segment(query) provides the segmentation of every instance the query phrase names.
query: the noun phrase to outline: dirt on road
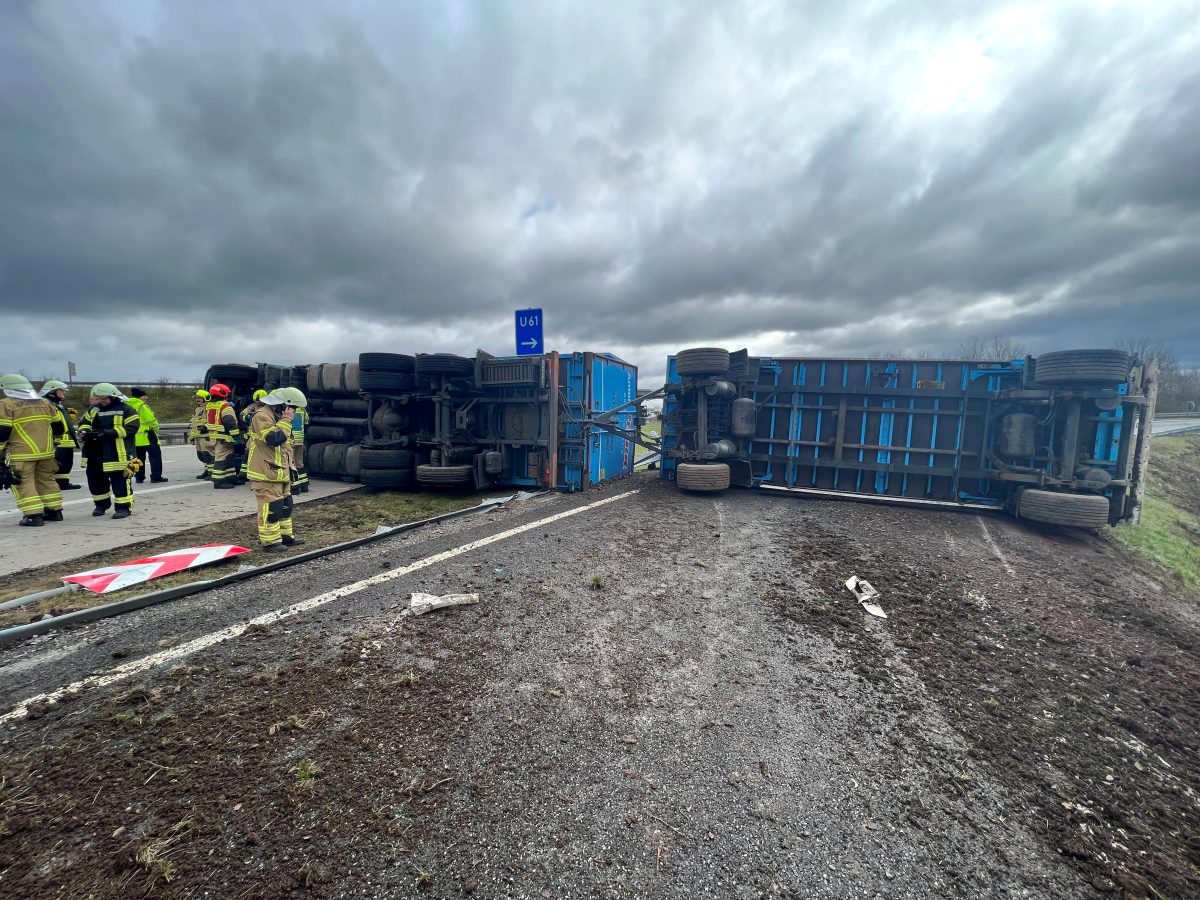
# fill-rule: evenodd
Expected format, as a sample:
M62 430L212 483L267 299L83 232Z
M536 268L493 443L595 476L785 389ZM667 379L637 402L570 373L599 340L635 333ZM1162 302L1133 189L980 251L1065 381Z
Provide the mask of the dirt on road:
M631 488L639 493L576 517L507 538L111 686L91 688L68 702L36 705L0 730L0 895L18 897L1085 897L1181 897L1199 894L1197 600L1140 573L1136 556L1098 537L1035 530L1010 519L740 493L693 498L641 475L583 497L541 499L500 519L336 558L301 578L310 593ZM42 672L43 689L172 645L190 607L141 613L121 632L79 632L39 651L0 660L0 671ZM480 591L483 602L411 620L398 615L413 591ZM855 573L879 588L888 620L866 616L841 583ZM90 660L82 672L69 668L72 653ZM265 588L242 602L267 602Z

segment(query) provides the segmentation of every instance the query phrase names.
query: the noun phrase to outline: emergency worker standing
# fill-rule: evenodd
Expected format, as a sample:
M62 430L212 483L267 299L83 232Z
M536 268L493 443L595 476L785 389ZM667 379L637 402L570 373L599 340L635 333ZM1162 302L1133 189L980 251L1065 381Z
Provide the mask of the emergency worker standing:
M244 451L245 445L234 408L228 401L231 393L230 387L217 382L208 388L212 399L205 404L206 416L205 424L207 437L212 441L211 450L213 458L211 480L215 489L231 489L235 487L237 476L237 464L236 457Z
M60 491L81 489L81 485L72 483L69 478L74 465L75 453L78 443L73 416L65 404L69 385L57 380L48 380L43 385L39 393L56 407L64 429L63 433L57 437L55 455L57 466L56 480Z
M291 437L292 451L292 487L293 493L307 493L309 489L309 478L305 461L305 430L308 424L309 418L306 408L297 408L292 420L292 433Z
M135 443L137 457L143 466L134 477L138 484L145 482L147 456L149 457L150 479L152 483L163 483L170 480L162 476L163 464L159 434L160 427L156 416L146 400L148 393L142 389L136 387L131 389L131 396L125 403L139 413L139 426Z
M63 426L53 402L39 396L25 376L15 375L0 376L0 388L3 392L0 402L0 490L11 489L23 517L18 524L22 526L43 526L46 521L63 521L61 494L55 479L56 468L55 445Z
M209 392L205 390L195 391L196 404L189 425L188 439L195 447L198 460L204 466L203 471L195 478L199 480L211 478L212 457L211 448L211 442L207 436L207 426L206 405L210 398Z
M293 504L291 493L291 439L293 418L308 404L305 396L298 388L286 387L272 392L263 399L264 407L255 414L250 427L249 461L247 474L258 503L258 531L263 551L270 553L284 552L287 547L300 545L305 542L294 535L292 518Z
M135 441L140 422L139 414L124 403L124 397L112 383L100 383L93 386L89 400L91 406L82 416L78 429L85 450L87 482L95 505L92 516L103 516L111 505L116 505L112 519L122 519L131 515L133 506L132 469L136 468Z

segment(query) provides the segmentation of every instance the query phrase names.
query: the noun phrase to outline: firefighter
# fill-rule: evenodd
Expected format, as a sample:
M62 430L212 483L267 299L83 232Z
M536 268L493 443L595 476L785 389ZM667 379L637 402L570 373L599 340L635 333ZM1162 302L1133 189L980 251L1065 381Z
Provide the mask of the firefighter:
M189 425L188 439L195 447L198 460L204 468L201 473L196 476L197 480L210 479L212 463L211 442L207 435L206 403L211 399L208 390L196 390L195 395L195 407Z
M137 473L135 479L138 484L145 482L147 457L149 457L150 479L151 483L164 483L170 480L163 476L163 463L159 433L160 426L156 416L146 400L148 393L140 388L136 387L131 389L131 396L124 402L139 413L139 428L135 440L136 455L141 464L141 468Z
M141 468L136 456L136 436L140 423L138 412L124 402L125 398L112 383L100 383L93 386L89 398L90 408L83 414L78 430L85 451L87 481L95 505L92 516L103 516L111 506L115 506L112 519L122 519L132 515L133 501L132 476Z
M237 479L237 468L236 457L246 450L234 408L228 401L231 393L230 388L218 382L208 388L211 398L205 405L206 415L205 425L207 437L212 441L211 450L213 458L211 480L215 489L234 489Z
M0 388L3 392L0 402L0 490L11 489L18 508L24 515L18 524L22 526L43 526L46 521L63 522L62 501L55 477L58 465L55 456L55 446L64 428L54 403L40 396L24 376L14 374L0 377Z
M294 416L308 404L305 395L296 388L286 387L272 392L263 399L264 407L255 414L250 429L248 477L258 502L258 531L263 551L270 553L284 552L288 547L301 545L305 542L294 535L292 517L293 502L291 494L291 439Z
M305 462L305 430L308 424L309 416L306 408L302 407L296 409L292 422L292 433L291 437L292 451L292 493L307 493L309 489L309 478Z
M264 407L262 400L269 392L264 389L257 389L252 396L252 403L248 404L242 412L240 416L242 423L243 431L248 432L254 416L258 411Z
M74 465L75 454L78 444L75 428L73 411L65 406L66 397L68 392L68 385L60 381L50 380L43 384L40 394L55 405L64 429L63 433L57 438L55 454L57 465L56 479L60 491L81 489L82 485L70 482L70 474Z

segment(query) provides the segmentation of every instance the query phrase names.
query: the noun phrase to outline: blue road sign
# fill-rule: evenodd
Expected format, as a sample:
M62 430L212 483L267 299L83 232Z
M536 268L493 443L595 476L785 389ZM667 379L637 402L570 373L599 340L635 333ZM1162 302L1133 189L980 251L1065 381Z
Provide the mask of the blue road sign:
M533 355L545 352L543 341L543 317L541 309L524 309L515 311L515 321L516 351L517 355Z

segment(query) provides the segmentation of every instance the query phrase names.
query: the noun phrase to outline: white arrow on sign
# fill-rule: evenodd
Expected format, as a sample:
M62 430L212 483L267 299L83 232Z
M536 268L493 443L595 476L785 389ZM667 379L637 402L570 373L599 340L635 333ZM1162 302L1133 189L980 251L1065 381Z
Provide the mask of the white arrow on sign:
M525 346L532 349L537 347L538 343L536 339L530 338L529 340L522 342L521 346Z

